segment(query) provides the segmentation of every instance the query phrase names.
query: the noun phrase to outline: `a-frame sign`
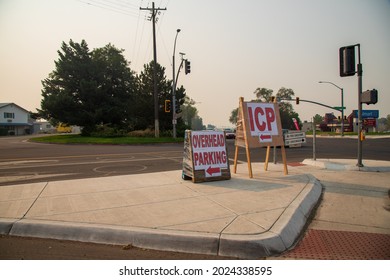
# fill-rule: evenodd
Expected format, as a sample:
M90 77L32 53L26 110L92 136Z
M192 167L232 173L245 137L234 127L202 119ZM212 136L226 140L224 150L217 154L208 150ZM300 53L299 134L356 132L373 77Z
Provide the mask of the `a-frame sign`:
M227 150L224 131L196 131L186 130L185 134L183 162L183 170L182 175L183 179L192 179L193 183L223 180L227 180L231 178L228 153Z
M277 103L244 102L243 96L239 98L239 109L237 118L237 122L235 146L234 169L234 173L236 173L237 165L238 151L239 147L245 147L248 165L249 178L253 177L250 153L250 148L263 147L267 147L264 169L268 170L268 165L270 150L271 146L281 146L282 156L284 167L284 174L288 175L285 149L279 111L279 107Z

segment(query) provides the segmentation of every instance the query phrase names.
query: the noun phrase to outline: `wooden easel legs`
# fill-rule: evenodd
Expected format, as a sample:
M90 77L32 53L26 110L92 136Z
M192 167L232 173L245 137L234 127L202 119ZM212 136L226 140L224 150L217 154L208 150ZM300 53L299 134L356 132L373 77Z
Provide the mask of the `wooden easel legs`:
M251 164L250 152L248 147L246 147L246 153L248 165L249 178L253 178L253 176ZM236 173L237 169L237 165L238 153L239 146L237 144L235 148L234 166L233 172Z
M252 178L253 178L252 168L251 163L250 151L248 147L246 147L246 153L248 165L248 169L249 177ZM287 161L286 159L285 146L281 146L282 156L283 163L284 167L284 175L288 175ZM269 156L271 148L271 146L267 146L266 157L264 165L264 170L267 171L268 169ZM236 173L237 171L238 147L239 148L237 144L235 148L234 167L233 172Z
M284 175L288 175L287 161L286 158L285 147L283 144L281 147L282 154L282 158L284 167ZM271 146L267 146L266 157L264 166L264 170L267 171L268 167L269 157Z
M238 145L236 145L235 148L235 153L234 162L234 166L233 173L237 174L236 173L237 171L237 167L238 151Z

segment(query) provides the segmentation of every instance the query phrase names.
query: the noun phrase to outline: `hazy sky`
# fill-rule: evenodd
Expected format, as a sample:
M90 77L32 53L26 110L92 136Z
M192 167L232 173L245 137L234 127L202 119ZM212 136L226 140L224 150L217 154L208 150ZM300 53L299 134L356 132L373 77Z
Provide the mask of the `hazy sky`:
M178 65L179 52L184 52L191 63L192 71L190 75L181 74L178 84L183 84L189 96L200 103L196 105L205 124L213 124L219 126L231 126L228 121L231 111L238 106L239 97L243 96L247 100L254 98L255 88L262 87L273 89L275 94L281 87L292 88L298 97L335 106L341 106L341 95L339 89L329 84L318 84L320 80L332 82L344 89L345 115L357 108L358 83L357 76L340 78L339 74L338 51L340 47L360 43L363 68L363 90L374 88L378 90L379 102L375 105L364 105L364 109L378 109L381 118L390 113L390 0L275 0L271 1L257 0L155 0L155 6L168 9L161 12L157 25L157 52L158 62L165 67L167 78L172 79L172 54L176 29L182 29L177 39L176 56ZM139 7L151 7L151 1L141 0L0 0L0 102L13 102L31 111L40 108L42 81L53 69L62 41L68 43L70 39L79 42L84 38L91 49L104 46L109 43L125 50L125 58L131 62L130 68L138 73L153 59L152 23L147 20L150 12L140 11ZM308 120L317 113L323 115L332 110L304 102L297 105L293 102L295 108L302 120Z

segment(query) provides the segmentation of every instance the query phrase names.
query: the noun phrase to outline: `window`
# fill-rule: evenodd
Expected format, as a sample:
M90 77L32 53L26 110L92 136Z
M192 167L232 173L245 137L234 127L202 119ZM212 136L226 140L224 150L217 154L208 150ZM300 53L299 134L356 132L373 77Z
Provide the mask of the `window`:
M15 113L12 113L4 112L4 118L7 119L14 119L15 117Z

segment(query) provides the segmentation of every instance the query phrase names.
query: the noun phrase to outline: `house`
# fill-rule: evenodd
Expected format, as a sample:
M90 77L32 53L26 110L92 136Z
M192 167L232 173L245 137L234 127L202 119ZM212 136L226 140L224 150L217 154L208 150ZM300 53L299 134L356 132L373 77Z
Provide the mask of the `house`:
M30 118L30 112L14 103L0 103L0 135L22 135L31 134L33 131L33 122Z

